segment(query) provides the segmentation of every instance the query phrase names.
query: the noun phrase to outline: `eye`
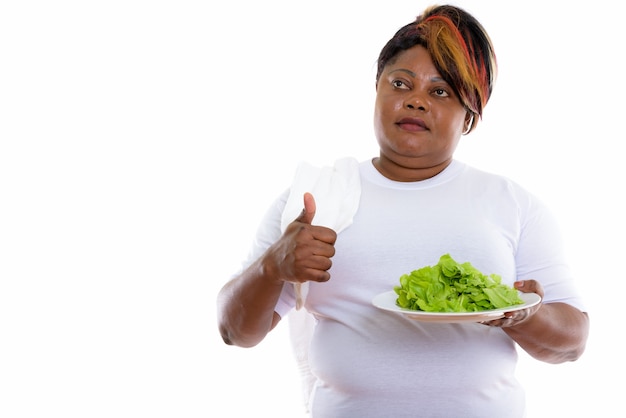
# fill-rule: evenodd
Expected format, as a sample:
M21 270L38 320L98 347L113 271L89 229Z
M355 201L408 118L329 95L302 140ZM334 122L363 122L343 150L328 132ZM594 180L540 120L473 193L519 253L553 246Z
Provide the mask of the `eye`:
M391 81L391 83L394 88L401 89L409 89L409 86L403 80L397 79L395 79Z
M433 92L434 94L439 97L446 97L450 96L447 90L443 88L437 88L433 90Z

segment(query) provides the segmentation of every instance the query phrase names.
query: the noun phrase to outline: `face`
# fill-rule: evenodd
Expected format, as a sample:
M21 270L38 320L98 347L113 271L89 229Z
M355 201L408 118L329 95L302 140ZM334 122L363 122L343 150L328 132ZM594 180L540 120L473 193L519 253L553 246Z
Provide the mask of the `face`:
M380 150L380 157L375 165L383 175L398 181L414 181L434 176L449 164L462 133L469 124L469 115L449 84L445 82L439 74L427 50L421 46L415 46L401 53L385 67L377 83L377 92L375 104L374 127Z

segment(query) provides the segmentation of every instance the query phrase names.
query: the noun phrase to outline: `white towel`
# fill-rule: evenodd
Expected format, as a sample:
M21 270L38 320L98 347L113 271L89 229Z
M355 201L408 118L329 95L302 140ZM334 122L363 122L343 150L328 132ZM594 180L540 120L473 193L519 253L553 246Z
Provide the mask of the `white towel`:
M302 163L298 166L281 220L281 228L283 232L300 214L303 208L303 194L309 192L314 196L316 203L316 212L314 217L313 224L329 227L339 233L351 224L359 205L361 191L358 162L352 158L343 158L335 162L334 166L317 168L307 163ZM315 323L314 317L305 310L299 310L304 304L308 291L308 282L295 284L296 302L296 310L289 315L290 337L294 354L302 380L302 392L306 413L310 412L310 399L316 379L311 372L308 361L308 350Z
M317 167L305 162L300 163L298 167L290 189L290 194L282 215L281 224L281 232L285 230L289 224L297 218L303 209L303 195L307 192L312 194L316 203L316 212L314 217L313 224L330 228L339 233L351 224L359 204L361 190L358 163L356 159L348 157L337 160L333 166ZM295 284L296 296L296 306L298 310L303 306L308 292L308 282Z

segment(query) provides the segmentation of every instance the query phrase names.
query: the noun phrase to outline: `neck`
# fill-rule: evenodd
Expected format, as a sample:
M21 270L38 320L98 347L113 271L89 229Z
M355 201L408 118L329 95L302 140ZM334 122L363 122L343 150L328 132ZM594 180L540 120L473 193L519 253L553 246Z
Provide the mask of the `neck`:
M385 177L391 180L401 182L412 182L425 180L433 177L442 172L452 162L452 158L436 164L423 164L415 162L404 164L389 159L383 156L379 156L372 160L374 167Z

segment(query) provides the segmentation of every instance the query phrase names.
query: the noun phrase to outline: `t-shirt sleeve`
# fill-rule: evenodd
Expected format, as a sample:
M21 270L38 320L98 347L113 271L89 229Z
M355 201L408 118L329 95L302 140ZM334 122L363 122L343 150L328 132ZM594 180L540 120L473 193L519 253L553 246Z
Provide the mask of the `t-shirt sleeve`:
M256 260L275 242L281 237L281 218L289 193L286 189L273 203L266 212L259 225L255 234L253 241L246 257L242 263L238 274L247 268ZM285 317L292 308L295 307L295 294L292 287L289 283L285 283L283 290L275 310L281 317Z
M544 303L559 302L567 303L585 312L584 302L575 284L575 279L566 259L563 241L558 221L552 212L536 197L532 195L528 195L520 199L521 223L520 238L516 254L517 280L527 280L534 279L541 283L545 293L544 298Z

